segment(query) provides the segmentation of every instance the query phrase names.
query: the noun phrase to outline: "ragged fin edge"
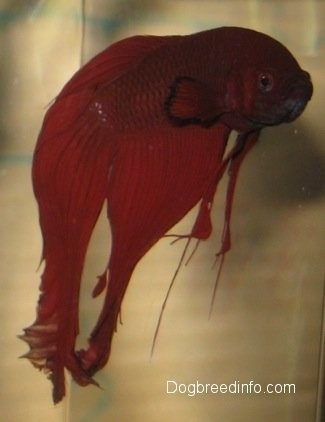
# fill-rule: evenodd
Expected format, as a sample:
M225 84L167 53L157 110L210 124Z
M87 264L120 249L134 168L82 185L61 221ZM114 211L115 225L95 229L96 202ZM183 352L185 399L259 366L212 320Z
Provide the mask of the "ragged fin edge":
M21 339L27 342L31 350L24 355L33 365L46 373L53 384L53 402L58 403L65 396L64 368L68 369L76 382L81 385L93 384L98 386L97 382L83 370L73 346L78 332L77 301L73 298L77 297L84 258L90 237L106 198L106 182L115 152L113 133L109 143L101 131L106 129L99 124L95 116L88 116L87 105L95 93L86 86L80 93L60 95L46 114L34 153L33 166L33 187L39 206L40 223L43 236L43 244L42 259L45 263L40 289L41 293L35 322L26 329ZM56 324L55 334L48 331L49 324ZM65 315L69 310L71 315L67 322Z
M190 234L186 235L180 235L168 234L163 237L176 237L172 243L172 244L182 239L187 239L185 246L173 276L161 307L153 338L151 350L151 357L153 356L154 350L166 305L172 289L174 285L180 269L184 262L187 265L197 250L201 241L208 239L212 231L211 213L213 201L218 181L221 179L231 159L238 149L238 145L235 145L229 153L224 159L216 175L216 180L214 180L212 185L208 188L200 203L198 213ZM185 258L192 239L197 239L196 243L192 251L186 261ZM221 269L220 267L217 279L220 277Z
M215 301L216 293L225 259L225 255L231 248L231 240L230 225L233 203L235 189L238 175L242 162L249 151L257 142L260 132L259 130L246 134L238 134L235 145L228 155L228 159L225 160L227 164L223 171L229 166L228 173L229 171L229 178L226 196L226 201L224 217L224 223L222 233L221 246L219 250L216 254L216 259L219 259L217 274L212 293L209 310L208 318L210 319L212 314L213 308Z
M245 157L249 151L257 141L260 133L260 130L245 134L238 134L235 144L224 159L217 174L216 184L221 179L228 167L229 178L226 196L226 202L221 242L221 246L219 250L216 254L216 259L219 259L218 269L210 303L208 317L210 320L212 314L217 288L221 275L226 253L231 249L231 241L230 224L235 188L240 167ZM187 241L175 272L171 281L163 302L154 334L151 351L151 358L153 355L156 342L166 305L172 289L180 269L184 262L191 240L196 237L197 242L185 263L187 265L195 253L201 240L207 239L210 235L212 230L212 225L210 215L213 199L215 193L216 185L210 191L208 199L202 199L199 209L199 212L192 229L191 234L187 235L176 235L170 234L163 237L176 237L172 244L182 239L187 239Z
M177 237L170 243L173 244L182 239L187 239L185 246L173 276L161 307L153 338L151 350L151 357L153 356L154 350L162 320L165 308L169 297L181 267L183 264L192 239L197 239L195 246L184 264L188 265L198 248L201 240L207 239L210 235L212 231L212 225L210 215L212 204L212 202L202 199L199 209L199 211L195 221L190 235L175 235L171 234L163 236L165 237Z
M155 347L157 339L163 316L166 305L171 292L180 269L183 263L189 246L192 239L191 237L188 237L186 244L184 248L178 264L175 271L170 283L163 302L162 304L155 330L153 337L150 356L153 357Z
M104 273L97 277L97 281L98 280L92 292L92 297L95 298L99 296L105 289L109 281L108 273L108 269L106 269Z
M81 122L85 123L85 119L89 104L93 101L100 90L111 83L134 67L153 51L178 37L137 36L116 43L92 59L81 69L77 72L61 91L46 114L34 153L33 168L34 193L41 204L43 213L49 213L50 207L43 197L44 184L41 180L43 172L48 172L48 165L35 158L40 156L44 158L50 157L53 151L58 156L61 143L64 155L74 152L70 146L72 137L75 148L88 148L85 139L92 139L92 149L94 149L94 135L87 138L90 132L100 130L99 126L81 130ZM51 347L57 343L56 336L63 335L59 329L53 338L47 331L47 321L39 313L34 324L26 329L21 339L27 342L31 350L23 356L29 359L33 365L46 372L53 384L53 399L55 403L59 402L63 397L65 393L63 367L67 368L78 383L84 385L91 383L97 385L96 381L87 375L80 366L77 353L69 358L64 356L58 358L61 362L59 368L49 363L50 355L56 361L57 350ZM48 241L43 241L42 261L46 262L41 285L42 305L44 309L44 298L47 298L46 303L50 300L48 289L47 270L49 254ZM106 275L103 276L93 290L93 296L99 295L106 286ZM62 164L58 165L55 160L51 170L56 178L60 178L62 174L57 174L57 169L62 168ZM70 344L75 334L69 331L68 335ZM43 219L42 230L46 232L47 223ZM105 194L99 204L98 213L102 207ZM35 328L39 324L43 327L40 333ZM87 221L91 225L97 221L98 215L96 215L93 222ZM87 247L89 238L83 246ZM74 202L69 200L70 206ZM80 142L75 142L81 137ZM88 181L85 185L89 187ZM80 189L83 184L79 184Z

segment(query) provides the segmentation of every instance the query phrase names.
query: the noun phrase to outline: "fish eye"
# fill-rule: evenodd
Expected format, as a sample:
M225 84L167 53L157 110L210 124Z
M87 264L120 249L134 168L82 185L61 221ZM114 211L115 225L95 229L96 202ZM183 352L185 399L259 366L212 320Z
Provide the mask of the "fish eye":
M258 76L258 85L260 90L264 93L271 91L274 85L274 81L273 76L269 73L260 73Z

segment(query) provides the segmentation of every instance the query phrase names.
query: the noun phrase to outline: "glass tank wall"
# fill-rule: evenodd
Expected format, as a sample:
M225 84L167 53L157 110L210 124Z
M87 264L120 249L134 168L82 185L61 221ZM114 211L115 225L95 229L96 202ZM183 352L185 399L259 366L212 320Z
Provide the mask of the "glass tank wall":
M14 422L38 420L84 422L88 421L179 422L241 421L290 422L320 421L321 389L320 357L323 343L321 322L324 296L325 204L325 129L323 108L325 104L324 56L325 52L325 1L194 0L44 0L18 1L0 0L1 86L0 111L0 168L1 298L0 307L1 339L0 419ZM285 44L312 77L314 94L303 115L293 123L265 129L256 145L243 163L236 188L232 221L232 249L226 256L210 318L209 309L218 267L215 257L220 245L223 218L226 179L219 185L212 212L214 229L212 236L201 244L187 265L181 267L165 308L153 355L151 347L161 307L186 242L181 240L171 245L171 238L164 238L142 259L132 277L122 307L122 320L113 339L111 358L105 368L94 377L102 387L79 387L67 377L68 394L65 400L56 406L52 403L50 382L25 359L17 359L29 349L16 336L34 321L42 266L38 269L42 246L36 202L33 195L30 173L33 151L46 109L65 83L82 64L113 42L134 34L186 34L220 26L243 26L267 33ZM80 345L84 344L101 305L101 298L94 300L91 295L95 280L105 265L110 245L109 228L104 212L94 232L87 256L80 302ZM196 215L194 209L170 233L189 233ZM192 386L216 384L224 391L201 393ZM238 390L246 383L243 394ZM268 394L266 389L269 384L273 386Z

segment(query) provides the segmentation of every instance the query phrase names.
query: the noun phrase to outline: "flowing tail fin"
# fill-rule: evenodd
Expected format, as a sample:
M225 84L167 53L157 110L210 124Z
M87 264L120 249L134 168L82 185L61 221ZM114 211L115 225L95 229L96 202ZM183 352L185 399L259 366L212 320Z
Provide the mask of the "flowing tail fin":
M42 276L36 320L21 337L30 347L30 351L25 355L35 366L47 372L54 385L53 398L56 403L65 395L64 376L64 367L68 368L77 382L83 385L94 382L84 371L74 351L75 340L78 333L78 307L80 283L87 246L106 197L108 176L114 153L112 143L107 141L107 135L103 136L103 127L87 115L87 109L76 108L76 99L73 95L59 98L50 109L46 117L35 152L33 164L33 181L35 194L39 207L39 216L43 239L42 260L46 263ZM63 121L65 112L70 115ZM64 121L70 122L67 127Z

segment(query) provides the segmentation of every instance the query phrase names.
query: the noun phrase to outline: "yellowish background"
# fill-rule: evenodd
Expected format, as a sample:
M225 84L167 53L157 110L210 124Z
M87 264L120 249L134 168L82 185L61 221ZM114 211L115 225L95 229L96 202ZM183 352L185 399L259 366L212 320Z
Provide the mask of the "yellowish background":
M212 316L208 319L209 304L216 275L214 253L218 250L222 217L224 186L220 188L214 209L215 233L208 241L204 242L188 266L182 268L167 305L153 358L150 357L151 344L161 305L182 251L183 243L170 246L170 239L163 239L141 262L130 283L122 308L123 322L114 339L113 350L109 364L96 378L103 388L72 386L67 401L53 407L49 381L26 361L16 358L27 350L26 345L15 337L34 320L40 273L36 273L41 250L36 203L33 197L30 177L31 157L46 106L79 67L82 41L82 2L74 0L1 0L0 5L0 235L0 284L1 290L0 313L0 419L9 422L51 421L192 422L232 421L298 422L315 421L324 273L325 227L325 142L324 108L325 104L324 54L325 44L325 1L193 0L86 0L84 41L82 55L85 61L114 41L133 34L183 34L225 25L245 26L268 33L286 44L306 70L312 74L315 92L312 100L303 116L292 124L265 130L259 143L244 163L237 188L232 228L233 246L227 257L218 289ZM224 383L296 383L296 393L289 395L240 395L226 394L189 396L166 394L166 382L170 378L179 382ZM107 255L107 223L103 218L96 231L88 257L84 280L81 316L82 326L81 343L87 335L96 311L89 296L95 277L101 272ZM192 214L179 225L178 231L188 231L193 220Z

